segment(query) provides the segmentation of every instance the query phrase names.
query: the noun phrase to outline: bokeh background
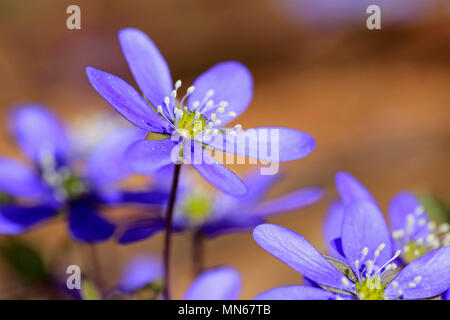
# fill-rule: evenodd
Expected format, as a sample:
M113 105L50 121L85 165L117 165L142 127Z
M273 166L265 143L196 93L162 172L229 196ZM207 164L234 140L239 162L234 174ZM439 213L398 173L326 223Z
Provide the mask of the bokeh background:
M238 120L246 128L267 125L281 125L307 131L317 139L317 149L305 159L281 165L286 177L273 191L275 195L307 185L319 185L326 188L327 195L323 201L307 209L274 218L272 222L296 230L323 251L322 223L329 202L336 194L333 181L334 174L340 170L350 171L370 188L382 208L386 210L390 197L396 192L406 189L433 195L445 203L450 199L449 175L450 141L450 8L448 0L345 1L281 0L186 0L119 1L115 0L35 1L0 0L0 152L2 156L23 157L7 132L7 114L15 103L29 101L45 104L70 124L82 129L95 122L98 130L91 137L108 133L108 124L92 121L94 115L112 109L92 89L84 73L85 66L92 65L134 82L119 47L116 34L122 27L135 27L143 30L155 41L170 65L173 77L187 83L216 62L232 59L241 61L251 69L255 82L254 98L249 108ZM207 267L226 264L236 267L243 275L243 299L275 286L301 283L301 276L266 253L254 243L250 233L219 237L206 243L206 263ZM63 221L50 224L20 238L42 253L46 264L56 261L56 271L63 274L67 265L77 264L87 271L92 268L91 249L81 244L71 245ZM109 286L113 285L127 260L138 252L161 253L162 239L160 235L135 245L119 246L112 241L96 246L103 275ZM173 244L174 296L180 298L192 279L189 235L177 235ZM0 298L49 298L52 294L18 278L8 265L0 261ZM365 25L367 15L364 9L370 4L380 4L382 11L382 30L368 30ZM66 7L75 3L81 7L81 30L67 30L66 25ZM239 165L236 170L242 174L248 167ZM114 217L127 213L113 212Z

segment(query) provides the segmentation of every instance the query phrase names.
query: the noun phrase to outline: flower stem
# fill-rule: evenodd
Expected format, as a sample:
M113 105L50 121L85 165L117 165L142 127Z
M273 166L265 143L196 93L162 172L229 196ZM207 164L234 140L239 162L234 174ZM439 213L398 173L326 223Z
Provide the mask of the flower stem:
M181 164L175 164L171 190L169 201L167 208L165 216L166 220L164 246L163 252L164 250L164 277L163 298L166 300L170 300L170 255L171 245L172 225L172 221L177 192L180 172L181 170Z
M200 231L196 231L193 235L192 242L192 257L193 273L194 277L198 276L203 270L204 266L204 238L201 232Z

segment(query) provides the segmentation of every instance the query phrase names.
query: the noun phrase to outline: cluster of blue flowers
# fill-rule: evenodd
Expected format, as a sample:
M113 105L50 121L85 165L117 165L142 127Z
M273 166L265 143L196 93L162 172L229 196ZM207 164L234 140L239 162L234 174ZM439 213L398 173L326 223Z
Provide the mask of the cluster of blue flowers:
M446 291L450 286L450 237L448 225L437 225L428 219L425 209L414 195L404 192L395 197L389 210L392 230L388 229L378 205L365 187L347 173L337 173L335 182L341 198L332 203L324 226L329 256L322 255L302 236L286 228L264 223L272 215L296 210L313 204L322 199L323 191L320 187L306 187L267 201L265 196L282 175L262 175L255 171L241 179L213 157L212 151L231 152L240 156L254 156L240 138L228 139L247 134L240 124L230 129L222 127L246 110L251 99L253 87L252 76L245 66L233 61L219 63L199 76L180 98L178 91L182 85L180 79L173 84L168 65L155 45L141 30L125 29L119 32L120 45L142 95L120 78L92 67L85 68L88 78L94 89L116 110L133 125L107 135L89 155L79 154L62 123L43 106L32 104L16 106L11 114L11 132L23 152L31 160L26 164L0 157L0 233L11 236L25 233L61 215L67 221L72 238L76 241L93 244L113 238L121 245L146 239L165 230L165 245L162 260L154 256L138 256L130 262L114 290L100 293L102 298L116 294L123 298L170 299L170 237L173 232L193 233L198 252L205 239L232 232L253 230L254 239L262 248L302 274L306 284L276 288L258 295L255 299L417 299L437 297L448 298ZM238 299L242 282L239 273L230 266L204 270L200 251L194 258L198 275L185 294L184 299ZM309 134L293 129L277 127L278 140L277 161L291 161L307 156L315 147L315 141ZM108 219L103 211L109 207L135 205L145 209L144 215L121 221ZM155 182L142 190L129 190L120 187L120 182L136 173L145 175ZM195 171L220 191L212 192L203 188L192 176ZM270 148L273 141L258 138L249 142L260 148ZM210 137L216 137L227 134L226 147L221 149ZM256 153L258 160L271 160L260 153ZM200 146L200 155L191 150L194 145ZM184 162L189 161L194 170L188 169ZM255 128L256 132L269 128Z

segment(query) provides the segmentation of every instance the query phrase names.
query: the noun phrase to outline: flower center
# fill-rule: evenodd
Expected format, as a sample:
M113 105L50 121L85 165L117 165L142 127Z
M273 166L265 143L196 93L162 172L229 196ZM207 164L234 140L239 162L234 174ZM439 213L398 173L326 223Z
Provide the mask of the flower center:
M41 162L40 160L42 178L53 191L54 196L60 201L72 200L82 195L86 190L86 186L82 178L76 174L69 168L65 166L63 167L57 167L55 159L50 155L41 157Z
M357 297L361 300L384 300L384 290L386 286L381 283L380 277L367 277L369 278L364 278L361 282L356 284Z
M391 270L395 270L398 266L393 262L401 253L400 249L397 251L391 259L390 259L380 267L376 265L376 261L382 251L387 246L382 242L373 253L373 259L367 261L366 258L369 254L369 250L366 246L362 251L362 255L360 259L355 261L355 265L359 270L359 279L356 283L355 292L359 300L384 300L384 292L386 285L390 282L392 274Z
M216 135L225 129L218 129L223 121L217 116L234 118L237 114L233 111L227 111L228 101L214 101L214 90L208 90L201 101L193 101L190 106L185 105L186 99L194 92L195 88L193 85L187 88L186 93L181 99L178 99L178 91L182 84L181 80L176 80L174 87L175 88L169 95L164 98L164 106L160 105L156 107L157 113L167 122L173 133L186 139L193 139L203 133L210 135ZM234 134L242 128L241 125L237 125L231 130L227 130L227 133ZM149 137L149 139L153 138L154 134Z
M205 194L196 193L186 197L183 204L183 211L192 224L196 225L200 224L204 222L210 217L212 210L213 205L212 200L209 196Z
M422 206L418 206L411 214L407 215L405 228L393 231L392 235L398 247L402 247L402 258L405 263L409 263L425 254L442 246L450 245L450 228L448 224L444 223L438 226L434 221L428 222L425 213L425 208Z

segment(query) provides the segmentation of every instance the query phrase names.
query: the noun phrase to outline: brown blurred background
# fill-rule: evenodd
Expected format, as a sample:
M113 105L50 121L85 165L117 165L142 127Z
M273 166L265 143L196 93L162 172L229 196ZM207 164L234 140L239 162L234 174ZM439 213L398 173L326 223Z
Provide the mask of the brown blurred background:
M294 15L282 5L283 0L238 0L216 1L209 0L95 1L75 1L51 0L30 1L0 0L0 121L0 154L21 158L20 153L7 133L5 119L10 106L17 102L30 101L44 103L67 121L82 121L92 113L111 109L90 87L84 72L85 66L92 65L117 75L135 84L118 45L117 32L124 27L141 28L155 41L170 65L173 77L187 83L213 64L222 60L235 59L243 62L251 69L255 80L254 98L249 108L238 120L246 128L264 125L280 125L307 131L315 137L318 147L309 157L281 166L289 173L273 195L311 184L325 186L328 194L324 201L306 210L277 217L271 221L301 233L323 251L322 222L329 200L336 195L332 176L339 170L349 171L366 184L384 209L395 192L405 189L430 192L445 200L450 199L449 181L450 131L450 10L440 1L422 15L396 23L382 23L382 30L367 30L364 17L351 24L329 23L323 28L302 23L301 15ZM243 278L243 298L251 298L259 292L280 285L301 283L301 276L265 252L254 243L250 233L217 238L207 243L207 266L229 264L239 269ZM103 273L109 284L113 284L127 258L139 251L160 252L162 236L158 236L133 246L118 246L110 242L98 246ZM179 299L191 281L190 246L185 236L177 236L174 243L175 297ZM22 237L44 251L47 259L55 255L67 236L61 223L54 223ZM75 3L81 7L81 30L67 30L66 25L66 7ZM8 270L0 265L0 297L15 290L18 284ZM80 252L69 256L64 263L89 267L89 249L79 244ZM326 20L328 11L324 10L322 18Z

